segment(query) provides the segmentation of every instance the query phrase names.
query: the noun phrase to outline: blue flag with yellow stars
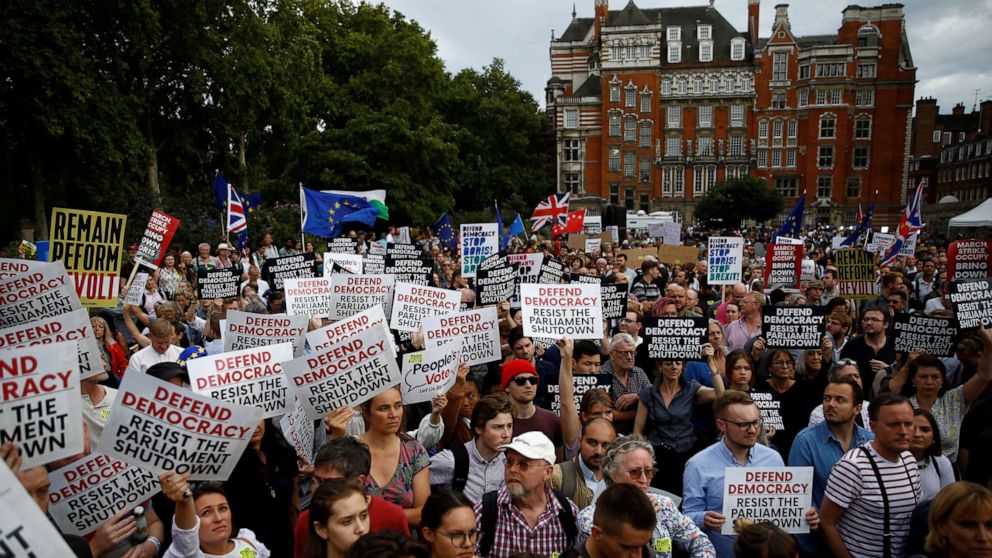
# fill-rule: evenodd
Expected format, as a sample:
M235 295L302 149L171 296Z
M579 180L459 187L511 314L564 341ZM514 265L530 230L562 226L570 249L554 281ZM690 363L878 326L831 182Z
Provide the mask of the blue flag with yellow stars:
M446 211L436 222L433 226L434 235L441 241L442 246L449 249L455 249L457 246L457 239L452 224L450 216Z
M335 237L340 234L345 223L361 223L368 227L374 226L379 210L367 201L359 197L333 194L302 188L304 201L304 218L303 233L324 237Z
M221 210L225 210L227 204L229 183L224 178L220 172L216 171L214 184L215 202L216 209ZM248 194L238 193L238 196L247 215L251 215L259 206L261 201L261 193Z
M786 218L782 223L776 235L781 237L798 238L801 232L805 201L805 193L797 202L795 206L790 212Z

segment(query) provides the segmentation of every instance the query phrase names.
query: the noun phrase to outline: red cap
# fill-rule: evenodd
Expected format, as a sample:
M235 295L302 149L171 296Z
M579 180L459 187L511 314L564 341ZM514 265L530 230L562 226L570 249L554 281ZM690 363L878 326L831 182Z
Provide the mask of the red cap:
M501 387L505 390L510 381L517 376L523 374L528 374L537 375L535 368L528 360L516 359L502 365Z

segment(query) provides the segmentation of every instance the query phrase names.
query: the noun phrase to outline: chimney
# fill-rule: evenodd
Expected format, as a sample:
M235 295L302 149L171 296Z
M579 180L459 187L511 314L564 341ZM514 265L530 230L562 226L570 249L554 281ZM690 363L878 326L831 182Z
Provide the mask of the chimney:
M608 19L609 5L608 0L595 0L594 23L596 31L596 41L600 40L601 36L601 29L602 25L605 25Z
M952 114L955 115L963 115L965 112L965 107L963 103L958 103L952 110Z
M791 31L788 14L788 4L779 4L775 6L776 13L775 14L775 19L773 25L773 29L777 28L781 25L784 25L786 31Z
M748 0L748 15L747 28L752 48L756 48L759 34L759 22L760 0Z
M936 99L930 98L922 98L917 100L915 114L913 121L913 136L911 142L911 155L915 157L934 156L936 152L932 137L932 135L936 128L936 120L939 110Z
M992 100L985 100L980 105L979 119L980 123L980 135L983 137L989 137L992 133Z

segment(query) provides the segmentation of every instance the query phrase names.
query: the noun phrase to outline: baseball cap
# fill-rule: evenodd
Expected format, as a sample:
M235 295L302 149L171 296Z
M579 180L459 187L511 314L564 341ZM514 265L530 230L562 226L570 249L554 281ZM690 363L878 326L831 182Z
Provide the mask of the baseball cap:
M531 431L522 434L516 437L508 444L500 447L500 449L507 450L513 450L529 459L541 459L546 461L549 465L554 465L556 461L556 454L554 445L548 437L543 433L539 431Z
M522 374L530 374L537 375L536 369L534 367L529 361L520 359L515 359L503 365L501 379L501 385L504 391L511 380L515 377Z
M147 370L147 374L167 382L176 377L181 376L188 381L188 375L186 369L176 362L162 362L150 366Z

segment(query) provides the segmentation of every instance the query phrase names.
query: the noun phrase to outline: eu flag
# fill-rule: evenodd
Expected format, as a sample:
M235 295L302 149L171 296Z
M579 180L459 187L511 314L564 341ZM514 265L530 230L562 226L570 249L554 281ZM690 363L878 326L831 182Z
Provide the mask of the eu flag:
M797 202L786 218L782 223L776 235L781 237L798 238L801 232L805 201L805 193Z
M519 213L509 228L502 244L502 249L506 249L514 236L525 234L525 230L523 222Z
M841 244L841 246L854 246L859 240L862 235L872 230L872 220L875 207L875 200L874 196L865 215L852 232Z
M332 194L316 191L306 188L302 188L303 192L305 214L303 232L309 234L324 237L335 237L341 234L344 223L361 223L368 227L374 226L379 210L364 199L354 196Z
M225 210L227 206L229 184L218 170L215 175L214 188L216 209L221 210ZM251 215L260 204L261 200L261 193L247 194L243 194L239 193L238 196L247 215Z
M437 236L441 242L442 246L448 249L455 249L457 246L457 239L452 224L450 216L446 211L435 223L432 228L435 236Z

